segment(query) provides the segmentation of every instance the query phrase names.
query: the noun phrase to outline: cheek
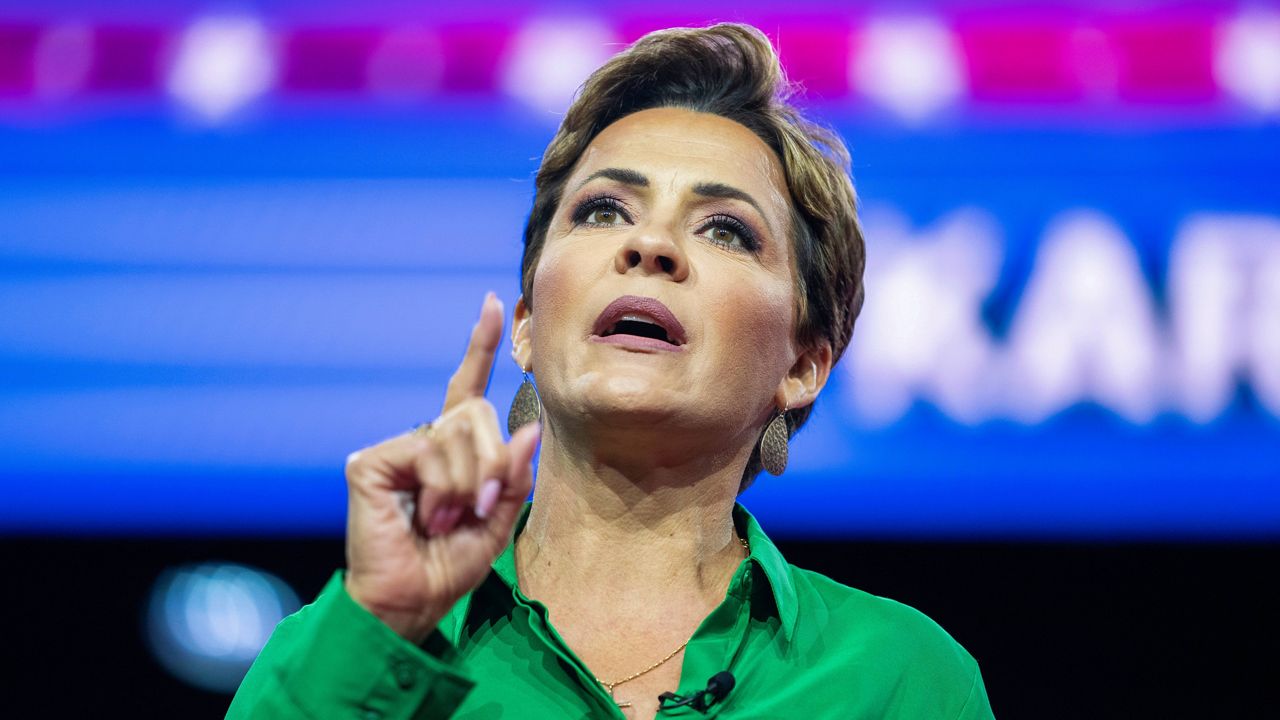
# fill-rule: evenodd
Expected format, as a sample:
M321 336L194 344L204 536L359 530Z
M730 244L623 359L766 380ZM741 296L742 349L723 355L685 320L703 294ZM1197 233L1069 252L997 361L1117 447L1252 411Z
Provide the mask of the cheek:
M720 296L725 301L716 303L717 310L715 325L724 332L723 339L738 371L775 383L790 366L794 328L794 310L792 290L789 283L770 278L767 283L735 283L728 286Z
M532 325L534 348L547 347L546 340L565 327L565 319L574 306L574 299L580 293L574 283L575 272L564 253L554 251L548 247L543 250L537 265L532 288L534 321Z

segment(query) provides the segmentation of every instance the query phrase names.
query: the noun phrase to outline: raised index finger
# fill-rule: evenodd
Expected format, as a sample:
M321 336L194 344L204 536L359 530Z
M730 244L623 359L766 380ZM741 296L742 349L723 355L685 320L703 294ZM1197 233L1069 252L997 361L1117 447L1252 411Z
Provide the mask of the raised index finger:
M503 304L491 291L485 297L479 319L473 328L468 346L463 359L448 383L442 414L463 401L470 398L484 396L493 366L496 353L501 341L504 318Z

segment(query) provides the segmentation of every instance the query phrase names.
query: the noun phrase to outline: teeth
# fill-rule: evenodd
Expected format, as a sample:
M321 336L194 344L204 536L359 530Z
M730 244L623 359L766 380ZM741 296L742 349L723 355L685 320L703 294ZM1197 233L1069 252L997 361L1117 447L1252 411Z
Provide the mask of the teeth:
M606 336L617 334L619 326L624 322L641 323L656 328L660 334L651 336L674 345L681 344L673 339L665 327L653 317L646 314L633 312L622 315L609 327L602 334ZM650 336L646 330L631 334L639 334L643 336Z
M657 325L659 324L653 319L645 315L627 314L620 318L619 322L624 321L634 321Z
M640 323L652 326L661 332L661 339L675 343L668 338L668 334L665 328L653 318L645 314L633 313L627 313L620 317L613 325L609 327L605 334L610 335L616 334L620 325L625 322Z

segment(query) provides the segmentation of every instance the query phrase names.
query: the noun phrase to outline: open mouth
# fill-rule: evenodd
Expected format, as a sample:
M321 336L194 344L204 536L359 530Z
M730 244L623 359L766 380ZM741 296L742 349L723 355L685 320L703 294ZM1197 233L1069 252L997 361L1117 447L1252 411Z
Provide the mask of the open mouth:
M631 335L659 340L674 345L680 344L672 341L667 330L651 319L636 315L627 315L601 333L602 337L617 335Z
M628 295L617 298L600 313L593 327L593 334L604 341L613 338L612 342L637 343L659 349L666 347L673 349L684 345L686 338L684 327L672 312L661 302L653 298Z

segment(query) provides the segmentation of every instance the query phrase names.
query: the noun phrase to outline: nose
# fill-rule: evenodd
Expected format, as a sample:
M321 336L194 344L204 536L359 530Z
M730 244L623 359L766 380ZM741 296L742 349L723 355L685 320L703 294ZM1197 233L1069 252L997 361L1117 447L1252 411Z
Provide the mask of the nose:
M619 273L638 272L649 275L668 275L672 281L680 282L688 278L689 268L688 259L679 243L675 241L668 231L649 228L638 228L636 232L630 233L619 248L615 260L615 267Z

